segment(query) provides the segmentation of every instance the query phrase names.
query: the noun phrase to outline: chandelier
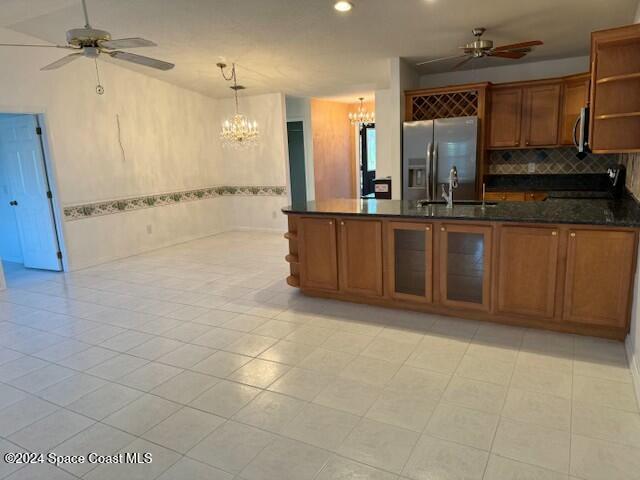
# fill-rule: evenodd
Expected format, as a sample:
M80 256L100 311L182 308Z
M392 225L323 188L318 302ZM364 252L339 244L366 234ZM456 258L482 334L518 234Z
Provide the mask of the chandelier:
M232 64L231 72L229 76L225 75L225 69L227 65L223 63L216 64L221 70L223 78L227 81L232 81L233 85L230 88L234 91L235 105L235 113L231 119L225 120L222 124L220 135L223 145L240 149L257 144L259 133L257 122L249 120L247 117L239 112L238 101L238 91L246 88L237 84L236 69L234 64Z
M364 97L359 97L360 104L358 108L357 112L350 112L348 116L350 121L354 125L364 123L375 123L375 113L371 112L367 112L364 106Z

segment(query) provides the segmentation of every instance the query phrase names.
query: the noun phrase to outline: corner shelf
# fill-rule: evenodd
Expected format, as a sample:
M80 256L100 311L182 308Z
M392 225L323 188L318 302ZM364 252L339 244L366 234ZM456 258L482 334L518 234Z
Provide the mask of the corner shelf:
M285 259L288 263L293 264L299 264L299 259L297 255L289 254L288 253L285 257Z
M291 286L294 287L298 288L300 285L299 277L291 275L286 278L286 283Z
M635 72L637 73L632 73L616 75L609 76L601 78L595 81L598 84L604 84L614 82L630 80L636 79L640 79L640 72Z
M640 117L640 112L627 112L625 113L603 114L595 116L595 120L599 120L617 119L621 118Z

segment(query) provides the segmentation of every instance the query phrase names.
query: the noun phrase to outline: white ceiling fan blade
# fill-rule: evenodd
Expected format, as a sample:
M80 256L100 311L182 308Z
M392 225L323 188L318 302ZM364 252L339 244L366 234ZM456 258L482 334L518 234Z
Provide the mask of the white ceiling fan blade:
M161 70L169 70L174 68L174 64L148 57L130 53L121 51L115 51L113 52L105 52L112 57L121 60Z
M42 68L41 67L41 71L47 71L57 69L83 56L83 53L73 53L62 58Z
M149 40L142 38L137 37L133 38L113 39L99 42L101 47L109 49L133 48L146 47L150 47L157 46L157 44Z
M458 54L458 55L443 57L426 61L421 62L416 64L416 66L420 66L428 64L446 60L464 57L465 56L467 55L462 54L462 55Z
M57 45L35 44L14 44L0 43L1 48L2 47L34 47L38 48L39 47L49 48L70 49L77 49L77 48L69 46L63 45Z

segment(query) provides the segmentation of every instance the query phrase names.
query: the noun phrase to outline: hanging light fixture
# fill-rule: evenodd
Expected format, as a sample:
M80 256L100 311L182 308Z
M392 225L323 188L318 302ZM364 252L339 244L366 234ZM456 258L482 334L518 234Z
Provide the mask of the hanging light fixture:
M220 137L224 145L236 148L245 148L257 144L259 133L257 122L247 119L247 117L239 112L238 101L238 91L246 88L237 84L236 69L233 63L229 77L225 73L225 69L227 65L223 63L216 64L221 70L222 76L227 81L232 81L233 85L230 88L234 91L235 105L235 113L233 117L224 121L221 128Z
M357 112L350 112L348 116L350 121L354 125L364 123L375 123L375 114L372 112L368 112L364 106L364 96L359 98L360 103Z

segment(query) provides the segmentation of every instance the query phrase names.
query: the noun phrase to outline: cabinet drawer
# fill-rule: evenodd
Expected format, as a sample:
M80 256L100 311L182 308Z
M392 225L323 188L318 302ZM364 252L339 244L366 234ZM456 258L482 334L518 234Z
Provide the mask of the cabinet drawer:
M525 201L525 192L486 192L485 197L486 201Z

